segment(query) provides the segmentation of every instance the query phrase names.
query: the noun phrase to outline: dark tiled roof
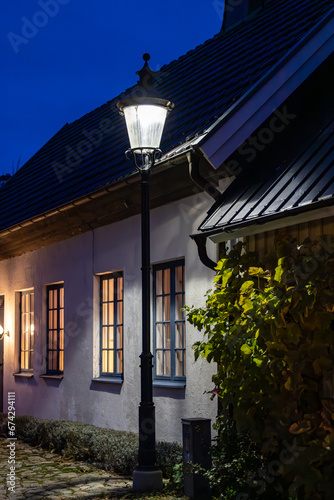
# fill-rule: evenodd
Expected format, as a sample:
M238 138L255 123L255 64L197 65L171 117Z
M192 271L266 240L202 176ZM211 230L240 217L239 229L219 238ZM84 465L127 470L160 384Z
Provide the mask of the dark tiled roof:
M270 175L264 179L264 172L262 166L252 170L252 181L248 176L233 182L227 190L209 212L208 216L199 228L202 231L228 231L234 228L243 227L251 223L260 223L273 217L280 217L293 214L296 210L304 208L308 205L313 208L321 203L331 202L334 195L334 121L316 135L311 143L304 147L302 152L283 172L279 169L273 169Z
M218 35L180 58L161 68L157 75L158 89L162 95L171 99L176 106L169 118L163 138L162 149L167 152L186 141L186 137L201 133L241 97L315 25L333 5L333 1L321 0L314 2L307 0L271 0L266 3L266 7L255 19L232 28L222 36ZM124 152L128 146L124 121L117 113L116 104L121 95L71 124L67 124L48 142L0 189L0 230L11 226L79 198L132 174L134 170L132 162L125 161ZM81 142L86 140L84 132L98 129L104 119L112 120L112 133L104 133L101 143L93 146L88 154ZM81 148L81 158L69 156L70 164L65 160L70 151L76 151ZM62 171L61 164L67 169Z

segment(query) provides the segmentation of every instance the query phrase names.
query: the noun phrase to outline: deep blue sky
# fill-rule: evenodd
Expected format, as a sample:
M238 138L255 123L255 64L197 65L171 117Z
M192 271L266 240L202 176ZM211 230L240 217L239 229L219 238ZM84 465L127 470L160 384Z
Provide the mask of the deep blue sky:
M0 51L2 70L0 101L1 115L1 137L2 141L0 173L12 173L12 165L16 166L21 156L20 167L51 137L67 122L71 122L109 100L136 82L135 72L143 66L142 54L148 51L151 55L150 65L154 71L192 49L217 33L221 26L221 0L26 0L10 0L1 3L1 44ZM50 9L48 14L44 11L41 4Z

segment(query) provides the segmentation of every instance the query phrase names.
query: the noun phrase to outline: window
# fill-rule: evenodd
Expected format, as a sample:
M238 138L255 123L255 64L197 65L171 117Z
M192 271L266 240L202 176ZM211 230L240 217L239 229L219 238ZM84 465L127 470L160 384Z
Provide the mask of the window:
M100 305L101 303L100 318L101 331L100 350L101 355L100 362L100 366L101 376L111 376L122 377L123 371L123 273L113 273L106 275L100 277Z
M29 371L33 370L33 360L34 338L34 291L26 291L20 293L20 371Z
M184 314L180 311L184 305L184 260L180 260L153 266L153 279L154 313L153 317L154 327L155 379L177 381L185 380L185 325Z
M47 286L47 374L61 374L64 369L64 288L63 284L59 284L55 285Z

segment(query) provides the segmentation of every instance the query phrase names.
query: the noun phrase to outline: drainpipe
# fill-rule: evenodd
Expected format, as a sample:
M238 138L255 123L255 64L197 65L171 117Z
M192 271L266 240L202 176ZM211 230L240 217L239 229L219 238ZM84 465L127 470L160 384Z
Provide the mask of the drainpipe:
M212 270L215 270L216 265L218 264L211 260L207 254L207 250L206 246L207 238L205 235L199 234L195 234L197 235L191 235L191 238L195 241L196 245L197 245L199 258L202 263L207 267Z
M217 200L221 194L215 187L200 174L199 169L199 164L200 156L192 151L187 153L187 158L189 166L189 173L190 177L195 184L211 196L215 200ZM191 235L191 237L195 242L197 246L198 250L199 259L204 265L212 270L214 270L217 265L213 260L211 260L207 254L207 250L206 246L207 238L205 235L199 234Z
M189 166L189 173L190 177L194 183L208 194L215 200L217 200L221 194L216 188L216 187L207 180L200 174L199 170L199 166L200 156L192 151L188 151L187 154L187 158Z

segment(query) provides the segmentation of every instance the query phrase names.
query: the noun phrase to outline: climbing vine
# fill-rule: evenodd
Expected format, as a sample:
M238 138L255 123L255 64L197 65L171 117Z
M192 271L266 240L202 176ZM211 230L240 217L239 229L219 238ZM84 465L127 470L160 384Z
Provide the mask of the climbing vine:
M211 397L219 396L221 409L218 426L232 420L239 434L246 434L261 447L261 454L276 463L275 483L283 498L313 499L330 499L334 488L334 411L333 386L334 336L334 240L327 235L314 241L307 239L301 245L285 235L276 242L276 247L260 264L255 253L245 251L242 243L238 243L229 253L224 252L217 266L213 289L207 293L205 308L186 307L188 321L204 334L203 339L194 344L195 358L202 357L217 363L218 369L213 378ZM290 455L283 460L281 455L290 448Z

